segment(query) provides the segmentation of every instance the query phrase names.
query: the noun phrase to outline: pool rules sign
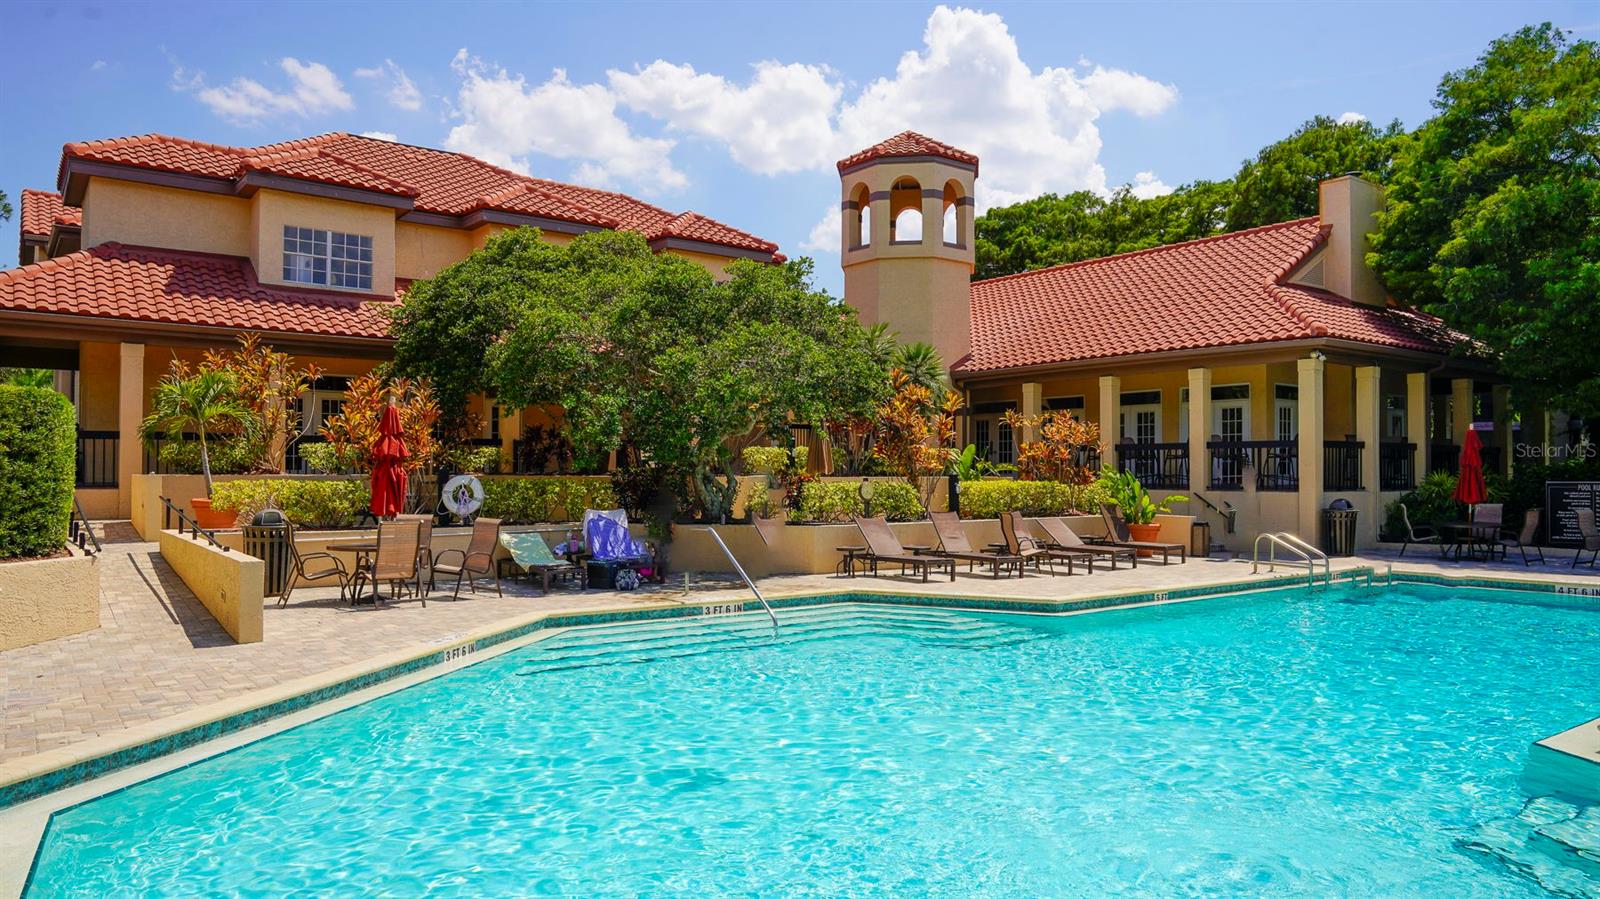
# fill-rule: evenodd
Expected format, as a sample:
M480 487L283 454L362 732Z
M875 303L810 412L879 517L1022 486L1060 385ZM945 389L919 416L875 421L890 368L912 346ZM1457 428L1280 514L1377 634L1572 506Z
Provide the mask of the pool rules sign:
M1549 537L1548 545L1562 547L1575 547L1582 543L1576 513L1581 509L1593 509L1600 520L1600 481L1551 481L1546 483L1546 518Z

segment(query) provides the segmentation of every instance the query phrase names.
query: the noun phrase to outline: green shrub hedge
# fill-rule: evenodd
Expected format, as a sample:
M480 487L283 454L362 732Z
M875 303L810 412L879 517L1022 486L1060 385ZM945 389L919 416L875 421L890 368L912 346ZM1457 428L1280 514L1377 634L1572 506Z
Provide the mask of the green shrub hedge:
M828 482L814 481L806 484L803 489L798 520L806 522L828 523L849 522L852 515L863 515L863 504L859 494L859 482L851 481ZM908 483L875 481L872 508L873 515L881 515L892 521L911 521L923 518L925 513L917 493Z
M76 470L76 413L69 399L50 388L0 386L0 558L44 555L61 549L66 544L73 505Z
M213 508L238 510L241 520L247 522L258 512L269 507L278 509L295 525L313 528L342 528L355 526L363 511L370 508L370 484L364 479L319 479L273 478L230 481L215 484L212 493Z
M1019 511L1028 516L1050 516L1066 514L1074 510L1097 514L1101 503L1114 502L1110 494L1101 484L1071 485L1050 481L982 480L962 482L958 504L962 518L998 518L1002 512Z
M549 476L497 477L483 480L485 499L480 514L486 517L499 518L509 523L530 523L580 520L585 509L611 509L620 507L610 479Z

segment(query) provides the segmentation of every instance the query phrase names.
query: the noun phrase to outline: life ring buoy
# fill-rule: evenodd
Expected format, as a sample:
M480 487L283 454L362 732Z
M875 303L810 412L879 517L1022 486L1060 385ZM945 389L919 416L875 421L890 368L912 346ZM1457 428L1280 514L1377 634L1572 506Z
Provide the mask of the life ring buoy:
M441 494L441 504L459 518L466 519L479 510L484 503L484 491L480 479L470 475L457 475L446 482Z

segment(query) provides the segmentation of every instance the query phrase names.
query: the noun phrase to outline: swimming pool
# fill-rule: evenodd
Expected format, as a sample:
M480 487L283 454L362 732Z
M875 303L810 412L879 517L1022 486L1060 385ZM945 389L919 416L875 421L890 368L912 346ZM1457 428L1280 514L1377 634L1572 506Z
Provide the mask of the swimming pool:
M1600 822L1595 809L1524 795L1517 783L1531 742L1594 716L1600 704L1600 606L1589 599L1407 584L1385 589L1287 590L1062 618L838 605L788 611L776 641L760 616L574 630L60 812L53 817L30 880L30 896L226 893L457 894L1139 894L1544 895L1544 888L1600 895L1600 879L1521 842L1539 822L1580 829Z

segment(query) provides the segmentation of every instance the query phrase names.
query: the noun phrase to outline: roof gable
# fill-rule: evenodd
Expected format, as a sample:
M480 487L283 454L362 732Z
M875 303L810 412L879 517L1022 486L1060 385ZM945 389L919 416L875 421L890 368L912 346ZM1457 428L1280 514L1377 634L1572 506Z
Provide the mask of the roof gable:
M48 238L57 224L67 227L81 227L81 208L64 206L62 194L26 188L21 191L20 233L25 237Z

